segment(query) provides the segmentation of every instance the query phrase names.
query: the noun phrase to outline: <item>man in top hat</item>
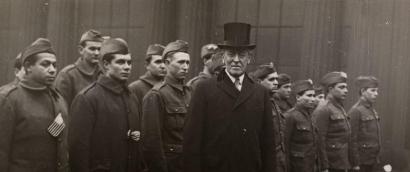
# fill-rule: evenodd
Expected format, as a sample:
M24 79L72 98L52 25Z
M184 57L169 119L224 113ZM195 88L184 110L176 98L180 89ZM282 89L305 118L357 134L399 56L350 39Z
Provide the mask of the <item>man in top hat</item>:
M163 81L166 74L166 70L164 61L162 57L162 53L163 53L165 47L159 44L153 44L148 47L146 54L145 61L145 65L147 72L143 75L136 81L132 82L129 86L129 89L136 94L136 95L139 99L141 103L146 93L155 85Z
M313 115L315 118L323 144L326 148L326 153L323 159L323 169L327 169L331 172L344 172L352 168L355 163L352 160L349 152L351 137L351 128L348 117L343 106L343 102L347 95L347 75L343 72L329 72L322 78L321 83L326 95L326 102L323 106L319 106L314 112ZM354 169L359 168L355 166Z
M98 63L99 59L101 44L103 40L101 33L95 30L88 30L82 34L79 42L78 49L80 56L75 63L67 66L62 69L57 76L55 84L56 89L59 90L69 105L70 105L76 95L84 88L97 80L98 77L101 73Z
M226 69L220 72L218 76L204 81L198 84L194 94L190 105L188 122L186 122L184 132L184 170L188 172L270 172L274 171L275 158L274 153L274 131L272 119L272 107L270 101L269 91L261 85L255 82L247 75L245 71L252 58L252 50L256 47L249 40L251 25L244 23L226 23L224 26L224 42L217 45L223 52L223 58Z
M97 81L83 89L74 99L70 109L71 121L71 125L69 134L70 142L70 159L71 171L76 172L105 171L120 172L136 172L141 171L142 152L140 144L140 104L137 97L129 91L126 83L131 73L132 63L132 58L126 42L120 38L110 38L102 43L100 62L105 75L100 75Z
M286 147L288 151L289 167L289 172L309 172L326 171L326 169L321 169L321 160L324 155L324 148L319 135L316 125L313 120L311 114L316 105L315 91L314 89L312 80L301 80L292 84L292 90L296 96L296 103L294 108L285 113L286 121Z
M278 89L278 75L273 63L269 64L265 64L261 65L251 74L259 83L270 91L270 101L272 105L273 121L275 139L276 163L276 172L287 172L287 167L286 152L284 143L285 139L285 118L279 107L276 103L273 97L274 92Z
M283 73L282 73L278 75L278 89L275 91L274 98L277 103L279 107L282 112L286 112L287 111L293 107L293 105L290 101L291 93L291 79L290 75Z
M359 76L356 80L356 84L360 90L359 93L359 99L355 105L351 108L349 112L350 120L352 128L352 152L354 153L354 157L360 167L360 171L367 172L373 172L376 170L374 166L380 162L381 136L380 119L374 107L378 94L378 81L375 77L371 76Z
M194 90L199 82L203 80L211 78L215 73L215 69L223 65L221 60L214 59L220 57L214 54L218 53L218 48L216 44L207 44L202 47L201 52L201 59L203 60L204 68L203 66L203 71L199 73L199 75L191 79L187 84L189 86Z
M22 80L25 73L25 71L22 62L21 56L22 56L20 52L16 57L15 59L14 66L15 79L11 82L7 84L0 87L0 90L5 89L11 88L15 85L16 85Z
M66 103L63 98L52 86L57 73L56 64L57 58L49 40L43 38L39 38L30 45L23 51L21 59L25 70L24 76L20 82L0 91L0 171L4 172L27 171L56 172L69 172L67 134L68 124Z
M187 116L187 110L191 97L191 89L184 84L190 65L190 56L188 53L188 43L184 41L178 40L168 44L163 52L163 56L167 69L167 74L163 83L155 85L147 94L143 101L143 131L145 158L150 172L160 172L164 171L173 172L182 172L182 151L183 133L185 120Z

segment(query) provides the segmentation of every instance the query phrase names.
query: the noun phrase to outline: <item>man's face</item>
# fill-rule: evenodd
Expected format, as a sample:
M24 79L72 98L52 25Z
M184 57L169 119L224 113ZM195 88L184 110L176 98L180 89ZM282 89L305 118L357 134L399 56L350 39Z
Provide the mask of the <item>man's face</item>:
M86 41L84 47L80 45L79 50L79 52L83 59L89 64L95 66L93 65L98 65L99 61L99 56L102 43L101 42L87 41Z
M148 71L154 76L159 77L163 77L165 76L167 71L166 70L164 61L160 55L153 55L152 54L150 63L146 66L147 71Z
M190 64L190 58L189 54L182 52L177 52L167 59L167 69L170 75L176 78L177 79L181 80L185 79L188 73L189 68Z
M372 103L375 103L378 95L378 88L365 88L367 89L363 89L362 93L362 97L366 99L368 101Z
M290 98L291 92L291 83L289 83L281 85L277 91L277 94L282 98L286 99Z
M111 61L111 62L104 61L104 66L106 70L106 75L111 78L120 82L126 82L128 79L130 75L132 66L131 55L129 54L124 55L122 54L114 54L114 58Z
M317 101L315 97L315 91L313 90L309 90L305 91L303 95L299 96L299 95L296 96L297 102L301 104L303 106L310 109L315 108L317 104Z
M278 82L278 76L277 72L273 72L275 73L272 73L268 75L261 81L261 83L263 86L271 91L277 90Z
M322 94L319 94L314 97L316 98L318 102L322 102L325 101L325 96L322 92Z
M330 87L329 90L329 94L334 95L332 96L338 99L341 100L347 99L346 98L348 91L347 87L347 83L337 83L334 87Z
M35 55L37 59L37 61L32 65L28 66L27 71L28 78L29 78L38 83L45 86L51 86L53 83L55 79L57 73L56 64L56 58L54 54L48 53L40 53Z
M238 77L242 75L245 71L247 66L250 62L250 51L245 49L226 49L224 52L224 62L228 73L234 77Z

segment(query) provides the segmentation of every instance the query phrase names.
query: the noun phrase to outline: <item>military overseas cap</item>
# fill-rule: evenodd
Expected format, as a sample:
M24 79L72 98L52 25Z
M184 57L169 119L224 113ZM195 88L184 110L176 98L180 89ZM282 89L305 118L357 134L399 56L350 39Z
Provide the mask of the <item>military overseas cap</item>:
M378 79L372 76L359 76L358 78L357 76L355 83L356 81L356 85L360 88L377 88L378 86Z
M282 87L281 86L286 84L291 83L291 76L285 73L282 73L278 75L278 87Z
M165 48L163 45L159 44L152 44L148 46L146 53L146 58L147 58L153 55L157 55L162 56L162 54Z
M163 52L162 57L165 59L168 54L171 53L179 52L183 52L187 53L188 51L188 43L186 41L180 40L176 40L176 41L168 43L168 44L165 48Z
M109 38L103 42L101 47L100 56L102 57L101 59L102 61L104 57L109 54L127 54L129 53L128 46L126 41L120 38Z
M258 67L252 74L252 76L256 79L263 79L270 74L276 72L276 70L274 65L271 61L271 63L265 64L263 64L259 66Z
M292 91L296 94L300 94L304 92L305 91L310 90L314 90L313 83L314 82L310 79L306 80L301 80L297 81L292 84Z
M21 59L22 63L23 63L28 59L26 58L33 57L31 56L37 54L42 53L48 53L55 54L55 52L52 47L51 43L48 39L44 38L37 38L32 44L25 48L25 50L23 51Z
M322 77L321 82L320 82L323 87L326 88L334 84L339 83L346 83L347 81L347 74L344 72L338 72L334 71L326 74Z
M204 60L204 58L208 59L212 57L211 56L217 52L218 48L219 47L215 44L206 44L208 45L204 45L201 49L201 58L203 58Z
M82 44L87 41L99 42L103 42L104 40L104 39L101 33L98 31L92 29L90 30L89 30L83 33L80 39L79 44Z

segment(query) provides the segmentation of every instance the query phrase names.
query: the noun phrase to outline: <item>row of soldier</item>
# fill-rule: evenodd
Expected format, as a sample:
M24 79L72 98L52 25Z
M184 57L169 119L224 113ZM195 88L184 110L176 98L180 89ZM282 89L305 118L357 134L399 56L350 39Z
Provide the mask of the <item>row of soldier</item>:
M243 23L226 23L224 27L224 41L219 44L209 44L202 47L201 55L205 70L185 84L190 64L187 42L179 40L170 43L166 46L155 44L149 46L145 58L146 73L127 86L132 66L132 59L126 41L120 38L103 38L100 32L93 30L85 32L80 39L78 48L80 56L74 64L66 66L58 74L56 67L57 58L49 40L40 38L23 50L16 60L16 80L0 88L0 171L11 172L39 171L44 172L88 172L93 171L130 172L146 171L155 172L284 172L343 171L352 170L374 172L379 159L381 145L379 117L373 107L378 94L378 80L370 76L359 76L356 81L360 89L358 101L347 114L342 103L347 94L347 75L342 72L331 72L325 75L320 82L321 87L316 88L311 80L291 81L290 75L278 73L272 63L262 65L248 75L245 71L253 55L252 50L257 46L249 42L250 25Z

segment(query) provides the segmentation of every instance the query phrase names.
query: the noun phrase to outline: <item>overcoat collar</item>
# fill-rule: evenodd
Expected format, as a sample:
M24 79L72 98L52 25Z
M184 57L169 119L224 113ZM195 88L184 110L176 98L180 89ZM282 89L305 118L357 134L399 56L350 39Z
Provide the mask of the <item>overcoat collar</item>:
M225 72L222 72L218 75L217 80L217 87L221 89L227 94L233 98L237 100L236 101L232 109L234 110L235 109L249 98L254 92L255 85L254 81L249 78L246 73L242 84L242 88L239 92L232 82L229 77Z
M149 72L147 72L139 78L141 80L152 86L153 86L157 83L161 82L162 80L155 77Z
M96 74L101 72L98 65L95 66L97 67L92 68L88 65L86 61L81 58L77 58L79 59L75 62L75 65L79 71L83 74L87 76L94 76Z
M121 94L124 91L128 91L128 90L125 84L119 82L115 80L104 75L102 75L98 78L97 82L98 84L107 89L117 94Z

